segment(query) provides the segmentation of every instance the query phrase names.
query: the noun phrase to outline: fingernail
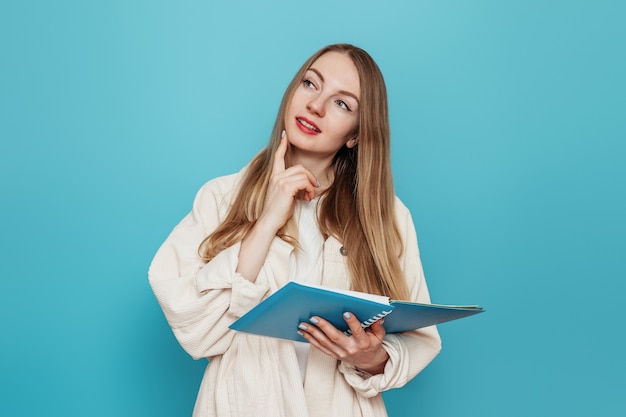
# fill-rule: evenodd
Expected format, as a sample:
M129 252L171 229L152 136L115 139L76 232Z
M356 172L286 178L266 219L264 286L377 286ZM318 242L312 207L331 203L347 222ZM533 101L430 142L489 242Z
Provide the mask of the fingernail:
M317 181L317 187L320 187L321 185L320 181L318 179Z
M304 335L301 331L297 331L297 334L303 337Z
M286 132L285 130L282 130L281 134L281 138L283 138L285 136Z
M314 324L318 324L319 322L319 320L313 317L312 316L309 320L310 322Z
M351 314L349 312L345 312L343 315L345 319L349 319L351 318Z
M308 328L305 324L301 323L302 324L299 324L298 328L304 330L308 330Z

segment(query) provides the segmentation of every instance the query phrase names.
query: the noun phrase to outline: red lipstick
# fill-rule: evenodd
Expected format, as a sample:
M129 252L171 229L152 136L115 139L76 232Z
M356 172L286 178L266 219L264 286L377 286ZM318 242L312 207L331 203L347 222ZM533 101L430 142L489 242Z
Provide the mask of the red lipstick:
M320 133L321 133L321 131L316 124L309 120L303 117L298 116L297 118L296 116L296 124L299 129L303 132L310 135L316 135Z

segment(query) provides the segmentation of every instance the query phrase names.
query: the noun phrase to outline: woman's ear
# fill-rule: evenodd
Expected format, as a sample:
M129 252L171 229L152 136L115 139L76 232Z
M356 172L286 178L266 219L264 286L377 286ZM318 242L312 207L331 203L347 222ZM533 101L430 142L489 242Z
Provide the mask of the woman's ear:
M357 138L356 136L351 139L349 139L346 143L346 147L348 148L352 148L357 145L358 141L358 136Z

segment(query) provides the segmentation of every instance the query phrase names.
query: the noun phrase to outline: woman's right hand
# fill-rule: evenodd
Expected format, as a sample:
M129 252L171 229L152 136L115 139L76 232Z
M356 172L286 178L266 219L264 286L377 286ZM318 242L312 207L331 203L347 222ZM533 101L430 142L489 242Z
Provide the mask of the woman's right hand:
M301 165L295 165L285 169L285 157L289 144L286 134L283 134L280 144L275 153L273 167L262 213L259 219L276 232L284 225L291 216L293 212L295 204L295 200L299 198L309 201L313 199L315 195L315 188L319 187L318 181L312 173Z
M269 185L266 194L264 206L260 217L242 241L236 271L251 282L255 282L267 255L272 241L280 229L292 215L297 197L310 201L315 195L314 190L319 186L316 177L301 165L296 165L285 169L285 157L288 147L288 140L284 134L276 152Z

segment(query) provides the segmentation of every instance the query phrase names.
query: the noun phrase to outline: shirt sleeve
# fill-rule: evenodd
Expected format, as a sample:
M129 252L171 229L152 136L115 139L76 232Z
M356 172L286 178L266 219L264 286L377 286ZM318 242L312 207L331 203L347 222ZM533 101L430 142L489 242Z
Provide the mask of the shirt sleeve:
M374 375L369 374L348 363L340 362L339 371L343 373L346 380L358 393L366 397L373 397L386 390L402 387L426 367L441 350L441 340L435 325L399 334L387 334L383 342L383 348L387 351L389 358L383 373ZM430 298L424 275L420 258L415 228L409 210L396 198L399 229L404 232L404 248L401 263L410 293L411 301L422 303L430 303Z
M270 288L259 280L255 283L250 282L236 271L240 243L221 251L214 259L205 264L198 252L199 245L220 223L226 214L230 204L228 196L234 186L223 178L208 182L197 194L191 211L173 230L158 250L150 266L148 275L151 287L175 336L183 348L195 359L222 354L229 346L235 333L227 327L262 300Z

